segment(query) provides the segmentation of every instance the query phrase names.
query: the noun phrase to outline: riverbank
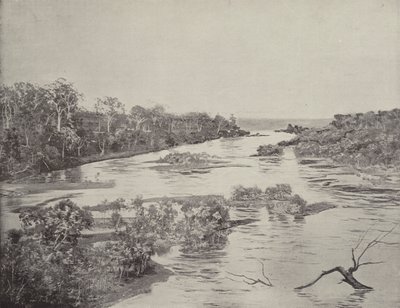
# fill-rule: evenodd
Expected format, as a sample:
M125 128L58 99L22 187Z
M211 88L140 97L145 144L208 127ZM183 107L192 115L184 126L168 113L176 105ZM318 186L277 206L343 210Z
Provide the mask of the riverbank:
M158 148L131 150L127 151L119 152L108 153L103 155L96 154L83 157L70 157L66 159L63 163L53 168L48 168L47 170L43 170L39 172L30 169L24 172L19 173L15 175L2 178L1 181L6 181L10 183L22 183L26 181L31 182L36 180L34 179L40 177L40 175L50 172L72 168L84 165L91 163L109 160L114 159L118 159L127 158L139 155L157 152L170 149L177 147L177 146L166 146ZM206 140L204 142L211 140L219 139L220 137L212 139Z
M173 275L173 272L165 268L161 265L151 260L151 264L142 277L137 278L133 278L126 282L122 282L115 286L110 286L110 291L107 293L98 297L96 300L89 304L89 307L104 308L109 307L122 301L135 296L146 293L150 292L153 284L167 281L170 276Z
M103 155L96 154L87 156L79 157L69 157L64 161L60 164L55 167L46 169L39 172L31 169L27 169L26 171L11 176L4 177L0 180L11 183L23 183L27 181L30 183L37 181L41 182L40 181L40 176L45 173L72 168L84 165L91 163L109 160L114 159L121 159L151 153L158 152L175 148L179 146L191 144L192 143L183 143L178 145L170 146L163 146L155 148L141 148L134 150L119 152L107 153ZM221 136L205 139L204 141L195 143L195 144L199 144L204 143L208 141L216 140L222 138L228 138L243 137L238 135L238 136L221 137Z

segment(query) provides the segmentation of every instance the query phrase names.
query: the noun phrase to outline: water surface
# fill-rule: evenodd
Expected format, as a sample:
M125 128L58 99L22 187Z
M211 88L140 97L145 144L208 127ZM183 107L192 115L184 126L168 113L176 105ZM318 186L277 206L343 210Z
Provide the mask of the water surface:
M329 168L324 161L313 164L301 164L291 149L286 149L282 159L250 157L260 144L274 143L292 137L284 133L264 132L270 136L213 140L202 144L181 146L175 149L128 158L93 163L68 170L49 173L49 181L59 183L94 181L104 182L113 181L115 187L81 190L55 190L50 182L46 191L7 199L3 204L3 229L16 225L17 216L9 211L20 206L27 206L68 195L80 205L93 205L105 199L112 200L121 197L128 199L141 195L145 198L152 197L215 194L222 194L229 197L233 186L237 185L266 187L280 183L289 183L293 190L309 202L329 201L339 207L300 220L288 215L272 215L264 208L239 208L231 210L231 219L250 218L258 219L254 223L235 228L229 236L229 243L221 250L190 254L182 254L177 246L165 255L152 258L176 273L166 282L153 285L151 292L120 302L112 307L202 307L206 306L243 307L400 307L400 247L396 245L383 245L373 248L366 254L365 261L384 261L383 264L367 266L358 270L355 276L363 283L375 289L369 292L356 291L346 284L338 284L342 278L337 273L324 278L313 287L298 292L293 289L316 278L323 271L339 265L347 267L351 265L351 248L365 230L372 226L371 236L377 235L375 228L384 230L399 222L400 214L400 204L399 183L389 183L373 188L372 184L343 167ZM229 161L233 166L213 169L208 173L187 175L174 172L153 170L151 162L172 151L207 153ZM270 288L259 284L252 286L227 273L243 274L256 278L262 278L260 261L264 262L267 273L275 287ZM400 229L396 229L387 241L399 242ZM18 185L5 184L4 188L13 190L18 189ZM360 186L369 188L360 190Z

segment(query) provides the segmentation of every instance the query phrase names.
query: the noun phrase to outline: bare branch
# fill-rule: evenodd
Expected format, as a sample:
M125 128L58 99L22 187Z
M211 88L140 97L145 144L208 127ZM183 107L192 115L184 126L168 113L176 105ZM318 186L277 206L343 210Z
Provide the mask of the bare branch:
M294 288L297 290L300 290L309 287L313 285L317 282L324 276L332 273L338 271L336 272L340 272L339 267L336 267L329 270L325 271L324 271L314 280L311 282L305 285Z
M324 276L330 274L334 272L338 272L345 278L341 281L347 283L355 289L373 289L359 282L353 275L354 272L358 270L359 267L367 265L371 265L380 264L384 261L372 261L360 263L362 258L369 249L379 244L384 244L395 245L399 243L384 242L383 239L393 232L393 230L399 225L395 225L389 230L379 232L382 232L367 244L360 254L356 258L355 250L361 245L365 238L367 234L371 229L371 227L360 236L355 247L351 251L352 256L353 266L346 270L342 266L338 266L331 269L327 271L323 271L316 279L309 283L305 285L296 288L294 289L300 290L309 287L313 285L317 282Z
M357 265L355 269L355 271L358 267L360 263L360 261L362 257L367 251L369 249L380 243L382 243L382 240L387 236L393 232L393 230L399 225L394 225L391 229L386 231L382 231L383 233L377 236L374 240L370 241L361 253L357 259Z
M258 283L260 283L266 286L273 286L269 278L266 276L264 267L264 263L259 260L257 260L261 263L262 267L262 273L264 277L267 281L264 281L260 279L255 279L247 276L243 274L235 274L230 272L226 272L229 274L236 277L244 278L243 282L250 285L254 285ZM236 280L230 279L231 280L235 281Z
M270 280L266 275L265 272L265 268L264 263L260 260L258 260L262 267L262 273L263 277L267 280L270 286L272 286L272 284Z
M376 262L365 262L358 265L358 267L366 265L370 265L379 264L385 263L382 261L378 261Z
M378 243L386 245L399 245L400 243L394 242L390 242L378 241Z
M375 224L375 223L369 227L359 238L357 244L354 249L355 250L359 247L365 238L365 237L367 234L372 228Z
M352 248L352 253L353 267L354 269L357 268L357 262L355 258L355 254L354 252L356 248ZM358 244L357 245L358 247Z

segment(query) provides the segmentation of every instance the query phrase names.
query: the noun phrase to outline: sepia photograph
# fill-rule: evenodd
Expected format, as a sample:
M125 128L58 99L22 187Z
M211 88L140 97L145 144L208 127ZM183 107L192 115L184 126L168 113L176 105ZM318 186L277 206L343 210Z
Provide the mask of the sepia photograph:
M0 308L128 308L273 307L279 308L338 307L345 308L400 307L400 0L0 0Z

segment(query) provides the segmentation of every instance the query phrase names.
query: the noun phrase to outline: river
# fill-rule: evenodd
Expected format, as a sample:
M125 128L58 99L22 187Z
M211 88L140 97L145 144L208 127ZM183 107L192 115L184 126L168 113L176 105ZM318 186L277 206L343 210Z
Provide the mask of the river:
M231 219L254 218L256 222L234 228L225 247L221 250L192 254L183 254L174 246L169 253L152 258L174 272L167 282L153 285L151 292L119 302L112 307L217 307L400 307L400 245L379 245L367 251L364 261L382 261L384 263L362 267L354 274L361 282L374 288L374 291L355 291L346 283L337 284L342 279L338 273L324 277L313 287L295 292L295 287L313 280L323 271L339 265L351 267L351 249L364 231L371 228L365 240L376 236L380 230L386 230L399 223L400 215L400 195L398 183L388 181L385 185L373 186L369 179L354 174L344 167L333 167L325 162L314 164L301 164L291 149L287 147L281 159L250 157L259 145L273 143L292 138L287 134L267 131L267 136L213 140L202 144L181 146L174 149L127 158L96 162L68 170L50 173L46 189L6 199L2 204L2 230L17 226L17 215L11 211L21 206L34 205L43 202L50 204L56 198L68 196L80 205L93 205L105 199L112 200L120 197L128 199L141 195L145 198L167 196L222 194L228 198L234 185L266 187L281 183L289 183L293 190L309 202L329 201L338 207L300 220L290 216L270 214L265 208L239 208L231 210ZM150 168L155 160L171 151L205 153L218 156L230 162L231 166L212 170L208 173L185 175L168 171L161 171ZM274 286L249 285L228 273L242 274L255 278L262 278L260 260L265 264L265 270ZM68 190L58 188L60 183L83 183L87 181L102 182L113 181L113 188L78 189ZM400 226L387 238L387 242L400 242ZM14 190L22 189L20 184L3 184L3 189ZM360 186L369 188L360 191Z

